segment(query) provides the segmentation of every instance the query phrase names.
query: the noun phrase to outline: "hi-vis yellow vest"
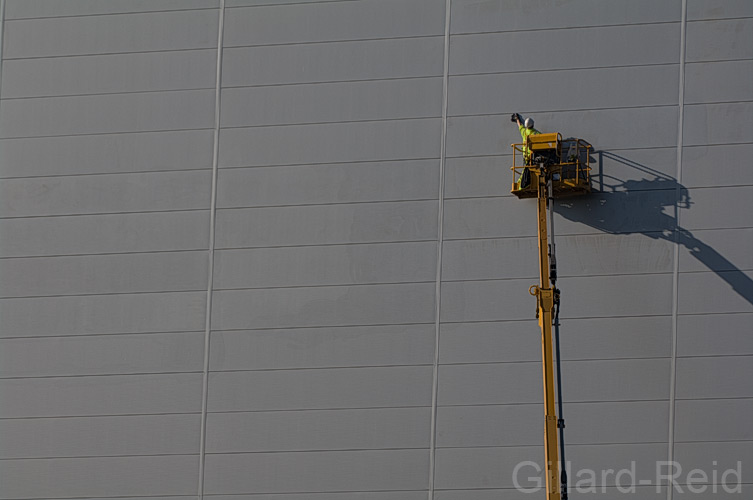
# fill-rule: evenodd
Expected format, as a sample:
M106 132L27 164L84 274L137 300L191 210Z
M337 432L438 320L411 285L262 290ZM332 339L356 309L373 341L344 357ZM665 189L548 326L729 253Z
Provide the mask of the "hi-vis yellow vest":
M534 128L530 129L526 128L527 127L521 125L519 128L520 133L524 143L523 148L523 152L524 158L527 162L530 156L530 150L525 143L526 143L528 136L540 134L540 132Z

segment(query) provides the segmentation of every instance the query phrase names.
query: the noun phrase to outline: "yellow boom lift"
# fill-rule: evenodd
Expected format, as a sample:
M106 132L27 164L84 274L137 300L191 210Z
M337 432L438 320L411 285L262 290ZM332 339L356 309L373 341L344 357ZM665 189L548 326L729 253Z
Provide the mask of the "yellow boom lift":
M537 298L537 316L542 336L542 357L545 419L544 434L547 500L567 500L567 477L565 469L564 436L564 420L562 416L562 397L559 340L559 313L560 293L556 286L557 275L553 223L553 199L583 195L591 192L590 167L590 145L581 139L563 139L559 133L528 135L526 142L513 144L513 174L512 193L520 198L537 198L539 284L529 287L529 293ZM560 419L555 410L555 391L554 386L555 356L556 360L557 397ZM551 330L554 325L554 347ZM526 158L530 164L525 166ZM557 432L559 428L559 447Z

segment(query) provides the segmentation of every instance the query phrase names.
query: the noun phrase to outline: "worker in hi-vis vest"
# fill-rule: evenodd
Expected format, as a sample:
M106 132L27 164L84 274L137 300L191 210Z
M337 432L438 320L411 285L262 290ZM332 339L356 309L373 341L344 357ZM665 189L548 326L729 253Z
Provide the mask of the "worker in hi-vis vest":
M532 157L530 149L527 144L527 138L531 135L536 135L541 133L534 128L534 120L530 117L523 120L522 116L518 113L514 113L511 117L511 121L516 122L523 141L523 154L525 165L531 165ZM521 175L517 180L518 189L526 188L530 183L530 173L526 167Z
M531 153L526 143L529 136L540 134L540 132L534 128L534 120L530 117L523 120L521 115L517 113L512 115L512 121L517 123L522 139L524 143L523 148L523 154L526 166L531 164Z

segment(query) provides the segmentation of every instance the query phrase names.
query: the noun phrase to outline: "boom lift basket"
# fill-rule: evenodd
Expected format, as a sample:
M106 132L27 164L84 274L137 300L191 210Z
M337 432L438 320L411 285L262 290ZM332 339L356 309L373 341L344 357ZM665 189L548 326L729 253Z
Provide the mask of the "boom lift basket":
M563 140L561 134L557 133L529 135L525 143L517 143L510 145L513 149L512 182L512 193L520 198L533 198L537 197L538 184L535 179L541 174L542 164L550 176L552 184L552 193L555 198L583 195L591 192L590 163L590 154L592 146L582 139L570 138ZM521 186L521 179L525 180L526 176L532 180L526 185ZM529 152L530 164L526 166L526 148ZM526 168L529 174L524 175Z

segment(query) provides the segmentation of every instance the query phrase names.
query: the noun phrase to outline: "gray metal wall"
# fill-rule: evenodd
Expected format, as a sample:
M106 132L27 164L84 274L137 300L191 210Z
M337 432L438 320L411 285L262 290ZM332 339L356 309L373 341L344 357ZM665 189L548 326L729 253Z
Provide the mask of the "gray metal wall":
M534 116L538 129L586 139L595 145L595 183L601 192L556 206L568 448L573 470L637 467L640 498L750 498L753 478L753 3L746 0L569 0L333 0L5 0L3 25L0 133L0 499L161 498L231 500L473 500L543 498L513 490L512 469L521 460L543 461L540 346L534 299L526 292L537 274L534 203L510 196L509 144L517 139L510 112ZM682 494L654 484L656 461L672 459L689 469L724 470L742 461L742 494ZM612 475L593 498L621 498Z

